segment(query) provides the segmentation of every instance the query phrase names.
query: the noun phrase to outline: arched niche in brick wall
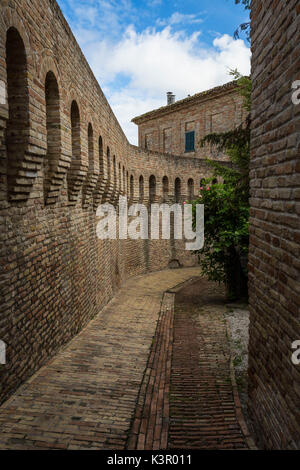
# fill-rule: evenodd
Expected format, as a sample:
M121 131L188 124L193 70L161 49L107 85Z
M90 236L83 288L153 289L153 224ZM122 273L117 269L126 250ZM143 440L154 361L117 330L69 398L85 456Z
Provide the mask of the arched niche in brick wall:
M55 202L58 195L59 187L62 183L62 182L58 174L55 179L55 175L59 162L61 150L61 133L60 110L60 98L58 84L55 76L53 72L49 71L46 76L45 83L46 122L47 144L47 153L44 162L44 198L47 205Z
M57 127L57 135L59 132L59 146L57 138L57 149L54 156L49 159L48 148L47 144L46 153L43 163L43 171L44 179L43 183L44 189L44 200L46 205L55 203L63 186L66 175L71 163L71 147L68 142L69 134L69 129L65 122L64 103L66 96L57 59L52 53L51 49L44 49L41 54L37 59L37 74L34 79L40 82L40 86L44 89L45 103L45 118L44 122L46 135L46 142L48 145L49 135L49 122L47 123L47 115L50 111L50 115L56 114L55 119L59 123ZM58 94L57 106L53 104L54 98ZM50 134L52 134L53 129L50 129ZM71 103L68 96L67 101ZM57 87L57 91L53 90Z
M79 107L76 100L73 100L71 104L70 114L71 124L71 144L72 152L71 165L69 170L67 179L68 183L68 187L69 201L74 204L76 201L82 185L84 177L85 176L81 170L81 129L80 114Z
M123 178L123 193L126 194L126 175L125 168L124 165L122 170Z
M24 164L25 154L29 141L29 129L30 125L29 114L29 94L27 76L27 61L24 43L19 33L16 28L12 27L7 30L6 43L7 90L8 106L8 119L6 127L7 168L7 176L8 196L10 200L26 199L26 195L30 192L32 181L30 172L24 169L23 174L21 170ZM32 177L36 176L36 172L32 172Z
M191 178L189 178L187 186L188 194L188 200L191 201L194 197L194 180Z
M114 188L116 188L117 184L117 170L116 161L116 157L114 154L113 159L113 174Z
M34 99L29 93L29 89L34 75L35 55L32 50L28 34L23 20L12 6L10 2L0 1L0 70L0 148L1 158L5 157L5 162L2 166L1 190L9 202L19 202L26 201L31 190L39 169L45 149L41 150L36 147L31 147L31 138L29 129L30 125L31 105ZM25 118L23 121L23 131L18 133L18 141L22 138L24 146L13 143L14 139L11 134L12 126L8 131L10 135L8 146L7 124L10 120L9 115L9 104L17 104L16 99L11 100L11 91L15 86L14 84L8 91L8 82L14 73L11 66L18 66L22 69L22 62L15 63L9 59L16 57L15 52L11 46L20 44L19 52L16 50L18 57L23 56L24 60L24 72L19 73L19 84L24 77L26 84L25 94L29 106L25 105L28 111L27 127ZM13 35L18 38L18 41L11 40ZM9 67L7 71L7 62L10 62ZM21 152L17 150L18 145Z
M107 147L106 157L107 163L107 170L108 178L108 182L110 182L111 178L111 162L110 149L111 148Z
M164 176L162 180L163 197L163 201L166 202L169 194L169 180L167 176Z
M107 164L104 160L104 158L103 141L102 136L99 136L98 141L98 149L99 167L99 171L97 181L95 186L94 195L94 208L97 209L98 205L99 205L108 179L107 174L108 169L107 168Z
M107 146L106 151L106 169L107 167L106 175L106 179L103 192L102 201L103 202L108 202L113 191L113 184L111 166L111 155L110 148L111 147ZM104 156L103 159L104 161Z
M151 175L149 179L149 201L150 203L154 202L156 195L156 177L153 175Z
M143 201L144 197L144 179L143 175L140 175L139 180L139 200L142 201Z
M99 173L103 178L104 174L104 162L103 141L102 136L99 136L98 143L98 148L99 166Z
M130 200L133 200L134 196L134 178L132 174L130 177Z
M92 170L94 167L94 135L93 128L91 123L89 123L88 128L88 156L89 166L89 170Z
M72 164L77 161L80 160L81 152L81 137L80 132L81 134L80 121L80 114L78 105L76 101L74 100L71 105L71 127L72 149Z
M114 154L113 159L113 190L111 196L111 202L114 203L116 202L118 193L118 179L117 166L116 157Z
M98 179L99 173L99 169L95 162L94 139L94 133L92 123L88 123L88 130L87 134L88 140L88 171L86 179L84 184L82 194L83 192L82 204L83 202L83 207L87 207L90 201L92 201L92 194L96 186Z
M181 194L181 180L178 176L175 180L175 202L178 203L180 202Z
M118 189L119 195L122 191L122 173L121 164L119 161L118 168Z

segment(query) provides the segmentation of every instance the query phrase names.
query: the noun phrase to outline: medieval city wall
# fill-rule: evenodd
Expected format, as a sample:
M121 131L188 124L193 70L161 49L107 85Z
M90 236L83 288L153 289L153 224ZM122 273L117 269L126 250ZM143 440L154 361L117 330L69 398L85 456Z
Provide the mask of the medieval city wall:
M149 203L149 192L153 201L181 202L199 187L200 179L209 174L204 162L144 151L129 144L57 5L54 0L2 0L0 7L0 216L1 236L0 259L1 310L0 319L0 338L7 344L7 365L1 366L0 383L0 401L4 400L27 378L52 356L93 318L113 296L115 292L129 276L173 266L196 264L196 257L185 250L183 241L121 240L99 240L96 235L97 222L96 209L101 202L108 202L116 206L120 195L128 197L129 201ZM175 195L175 178L180 184ZM143 176L143 191L139 182Z

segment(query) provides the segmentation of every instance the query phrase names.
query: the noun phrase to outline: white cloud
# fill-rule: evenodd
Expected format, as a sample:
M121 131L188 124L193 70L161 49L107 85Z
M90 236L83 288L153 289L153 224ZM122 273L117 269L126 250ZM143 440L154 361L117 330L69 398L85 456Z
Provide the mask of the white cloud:
M202 18L198 18L197 15L193 14L182 14L178 12L176 12L172 14L170 18L170 24L190 23L202 23L203 21L203 19Z
M69 20L72 26L76 36L77 30L82 32L85 30L88 36L92 31L99 36L101 35L112 38L119 38L124 30L126 24L137 21L137 11L131 0L86 0L81 2L77 0L64 0L67 4L70 12L69 15ZM83 41L81 45L88 41L82 35L81 38Z
M224 83L233 79L227 74L230 68L236 68L243 74L250 74L250 50L245 44L243 40L235 40L226 34L215 39L210 47L203 45L199 42L200 32L189 35L182 32L173 32L169 26L160 31L153 29L147 29L139 33L131 25L117 43L113 43L108 40L99 41L93 41L84 48L88 59L109 101L127 136L132 143L137 143L137 127L129 122L133 117L166 104L166 91L173 91L179 99Z
M136 116L144 113L150 110L155 109L165 104L166 99L162 96L158 97L159 98L152 97L140 90L135 90L127 86L125 89L106 94L110 104L122 127L129 141L134 144L137 144L137 126L131 122L131 119Z
M85 6L78 6L74 9L74 13L81 23L87 22L90 26L94 27L97 19L97 17L98 11L96 7L88 6L89 5Z
M203 19L198 16L199 15L191 14L183 14L178 12L174 12L169 19L158 19L156 23L160 26L172 25L183 24L199 24L203 22Z

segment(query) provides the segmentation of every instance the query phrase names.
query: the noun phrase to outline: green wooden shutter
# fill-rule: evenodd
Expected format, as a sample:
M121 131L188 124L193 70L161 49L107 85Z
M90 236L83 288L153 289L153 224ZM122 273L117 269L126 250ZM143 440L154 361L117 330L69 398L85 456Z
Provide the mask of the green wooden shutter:
M195 151L195 132L193 131L189 132L186 132L185 135L185 152Z

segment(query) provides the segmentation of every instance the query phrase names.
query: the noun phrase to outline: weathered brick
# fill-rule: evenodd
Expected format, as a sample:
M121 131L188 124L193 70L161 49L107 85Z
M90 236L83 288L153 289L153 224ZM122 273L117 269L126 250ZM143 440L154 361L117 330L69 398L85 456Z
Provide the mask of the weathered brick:
M0 80L6 84L8 102L0 107L0 153L1 169L0 188L1 226L0 237L3 247L0 252L1 315L6 320L0 322L0 337L7 345L8 364L0 367L0 403L6 398L87 324L108 302L126 279L133 275L165 268L172 262L178 265L196 265L196 257L184 249L184 241L99 240L96 235L96 209L100 203L106 201L116 205L120 195L127 195L131 202L149 202L150 191L157 202L165 199L170 203L175 201L175 179L180 178L180 203L189 196L188 180L193 179L194 192L198 191L201 178L212 174L203 160L147 151L132 145L127 140L59 8L55 0L11 0L0 4ZM163 177L167 178L167 194L163 186ZM142 195L139 183L142 176L144 182Z
M251 330L249 350L249 409L263 446L272 449L294 449L300 447L300 418L294 414L299 404L293 377L298 368L291 363L292 343L300 337L299 306L299 233L300 227L299 214L295 201L298 197L300 180L299 151L299 132L295 118L299 105L292 104L292 83L299 78L299 65L297 61L300 50L296 32L299 27L297 14L298 0L289 0L285 2L252 0L252 59L253 81L252 110L253 110L251 164L252 171L250 175L252 188L251 233L249 258L250 326ZM261 186L266 189L260 191L253 189ZM271 102L267 100L273 95Z

